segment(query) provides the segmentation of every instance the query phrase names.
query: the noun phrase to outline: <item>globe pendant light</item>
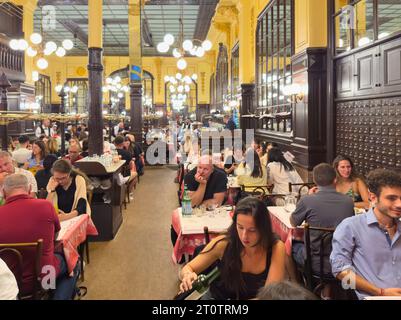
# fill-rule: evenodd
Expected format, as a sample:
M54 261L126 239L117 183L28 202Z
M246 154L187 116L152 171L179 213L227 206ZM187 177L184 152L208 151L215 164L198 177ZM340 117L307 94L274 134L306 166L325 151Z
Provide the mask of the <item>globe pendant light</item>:
M177 67L179 70L183 70L187 67L187 63L185 59L183 58L182 58L178 60L177 63Z
M38 59L37 63L37 67L40 69L42 69L42 70L47 68L48 67L48 63L46 59L42 58Z

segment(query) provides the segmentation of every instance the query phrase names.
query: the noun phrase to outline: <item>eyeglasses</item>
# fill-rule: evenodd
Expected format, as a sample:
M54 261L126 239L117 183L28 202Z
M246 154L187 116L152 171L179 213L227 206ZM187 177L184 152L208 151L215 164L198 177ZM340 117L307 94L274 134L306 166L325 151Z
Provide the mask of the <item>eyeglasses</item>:
M65 175L67 176L58 177L54 177L55 180L57 181L61 181L65 180L69 178L69 175Z

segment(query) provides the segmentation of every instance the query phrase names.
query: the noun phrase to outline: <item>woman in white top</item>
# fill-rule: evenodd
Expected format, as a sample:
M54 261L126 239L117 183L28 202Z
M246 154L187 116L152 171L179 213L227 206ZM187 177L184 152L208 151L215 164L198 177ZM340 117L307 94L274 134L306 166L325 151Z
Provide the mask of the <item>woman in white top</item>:
M303 183L303 181L297 172L293 167L284 157L282 151L278 148L274 147L269 151L268 156L268 161L269 161L267 166L268 170L268 178L269 184L274 184L273 193L282 194L289 194L289 183ZM292 189L296 192L297 190Z
M192 140L191 133L188 132L187 134L186 132L184 144L182 146L181 150L181 154L185 154L187 158L188 157L190 153L193 153L193 142Z
M0 258L0 300L16 300L19 291L16 280L14 275L10 270L5 262Z
M239 166L237 171L241 173L237 177L237 181L239 185L243 185L245 187L245 191L251 191L254 189L246 187L265 186L267 185L267 177L266 168L261 165L260 159L256 151L252 149L248 149L246 153L245 160L245 164L243 161Z

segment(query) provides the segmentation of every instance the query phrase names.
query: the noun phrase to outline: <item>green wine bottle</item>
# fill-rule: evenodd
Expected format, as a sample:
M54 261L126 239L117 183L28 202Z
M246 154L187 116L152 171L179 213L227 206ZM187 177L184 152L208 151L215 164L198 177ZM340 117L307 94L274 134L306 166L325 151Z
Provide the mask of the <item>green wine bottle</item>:
M208 275L200 274L196 280L192 283L193 288L200 293L202 293L206 291L214 280L219 277L220 273L220 270L216 266Z

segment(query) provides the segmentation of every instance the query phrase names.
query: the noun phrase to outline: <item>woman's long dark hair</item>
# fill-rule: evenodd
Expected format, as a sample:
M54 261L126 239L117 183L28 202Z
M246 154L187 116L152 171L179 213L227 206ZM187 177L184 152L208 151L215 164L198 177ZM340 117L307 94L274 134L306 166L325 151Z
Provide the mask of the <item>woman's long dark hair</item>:
M248 150L246 153L245 159L246 163L248 163L252 165L253 163L253 169L251 175L251 177L255 178L262 177L263 175L262 167L259 156L258 155L256 151L252 149L248 149Z
M281 163L284 167L286 171L293 171L294 169L290 162L287 161L284 157L283 153L279 148L275 147L273 147L268 153L268 162L277 162Z
M242 266L241 255L244 249L244 247L238 235L237 226L237 218L239 214L249 215L254 218L255 225L259 234L259 244L267 253L271 252L275 239L272 228L270 216L264 203L258 199L253 197L247 197L238 202L238 203L233 216L233 222L227 231L226 236L217 242L215 244L212 248L206 251L207 252L213 249L216 244L220 241L227 241L228 243L224 253L223 260L224 263L221 263L221 280L228 291L235 293L237 298L239 298L240 294L245 291L245 284L241 272Z

